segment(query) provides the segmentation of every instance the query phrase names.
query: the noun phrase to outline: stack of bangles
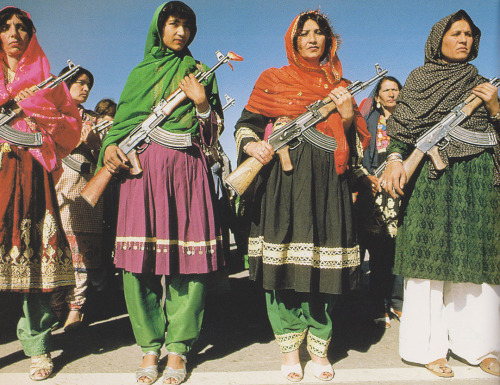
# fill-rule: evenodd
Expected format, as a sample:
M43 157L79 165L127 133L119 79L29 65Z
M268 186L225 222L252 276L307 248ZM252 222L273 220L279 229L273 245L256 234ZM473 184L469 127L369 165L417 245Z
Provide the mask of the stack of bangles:
M386 166L387 166L392 163L397 162L403 163L402 155L396 152L393 152L387 157L386 162Z

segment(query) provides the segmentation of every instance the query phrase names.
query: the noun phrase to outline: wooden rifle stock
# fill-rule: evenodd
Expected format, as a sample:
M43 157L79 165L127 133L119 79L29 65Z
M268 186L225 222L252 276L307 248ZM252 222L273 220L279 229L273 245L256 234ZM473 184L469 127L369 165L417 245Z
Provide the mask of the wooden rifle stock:
M246 159L243 163L226 178L225 181L239 196L243 195L248 188L252 183L264 165L261 162L251 156L250 158Z
M105 167L102 167L96 175L89 181L80 194L92 207L95 207L113 176L109 170Z

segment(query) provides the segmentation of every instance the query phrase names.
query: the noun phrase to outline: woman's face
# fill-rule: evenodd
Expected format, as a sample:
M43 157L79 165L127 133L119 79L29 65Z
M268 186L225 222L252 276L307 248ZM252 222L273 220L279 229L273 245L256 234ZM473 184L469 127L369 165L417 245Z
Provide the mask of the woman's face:
M178 52L182 50L186 45L189 40L190 34L191 32L186 19L180 19L174 16L169 16L164 25L162 41L164 46L174 51Z
M400 91L397 83L393 81L389 80L384 80L381 85L380 89L377 96L375 97L375 101L380 103L385 109L390 110L394 109L396 105L396 99L398 96Z
M74 102L78 105L82 104L86 102L89 95L90 89L90 80L87 74L81 74L77 79L71 86L69 91Z
M458 20L452 24L449 30L444 34L441 46L441 51L443 60L449 63L466 61L469 56L473 42L473 37L470 25L466 20Z
M15 14L13 17L0 27L0 38L2 51L8 56L20 59L28 47L30 39L26 26Z
M321 58L324 52L326 39L324 34L320 29L316 21L309 19L304 24L302 31L299 34L297 40L297 45L298 53L307 61L315 65L319 64Z

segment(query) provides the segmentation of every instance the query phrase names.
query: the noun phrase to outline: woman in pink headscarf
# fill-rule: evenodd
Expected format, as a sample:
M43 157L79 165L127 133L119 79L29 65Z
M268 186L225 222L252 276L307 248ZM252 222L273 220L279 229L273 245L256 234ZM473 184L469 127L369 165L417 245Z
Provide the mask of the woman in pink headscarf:
M70 250L61 225L54 184L60 174L62 160L76 145L80 137L81 121L78 111L69 94L67 87L63 84L54 88L35 91L29 89L51 76L48 61L36 38L33 23L27 13L15 7L5 7L0 12L0 61L2 69L0 73L0 107L13 109L18 114L7 123L12 129L26 133L42 133L42 146L20 145L11 142L0 133L0 291L20 292L23 296L23 315L18 324L17 333L26 355L31 357L30 379L43 380L50 376L53 365L50 356L50 332L56 321L50 308L51 293L63 287L75 284Z

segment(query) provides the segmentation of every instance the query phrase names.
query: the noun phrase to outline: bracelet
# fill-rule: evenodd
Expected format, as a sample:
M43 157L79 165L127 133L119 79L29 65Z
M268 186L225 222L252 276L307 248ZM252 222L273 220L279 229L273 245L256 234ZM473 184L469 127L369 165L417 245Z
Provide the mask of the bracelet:
M211 108L209 105L209 109L206 112L202 113L200 113L196 108L196 113L197 117L201 118L202 119L208 119L210 116L211 112Z
M499 121L500 119L500 110L496 115L489 117L489 119L495 121Z
M394 152L387 156L387 158L388 161L394 159L401 159L402 161L402 156L401 154L397 152Z
M386 162L386 168L389 164L393 163L398 162L402 164L403 164L403 163L402 159L396 158L394 159L392 159Z

